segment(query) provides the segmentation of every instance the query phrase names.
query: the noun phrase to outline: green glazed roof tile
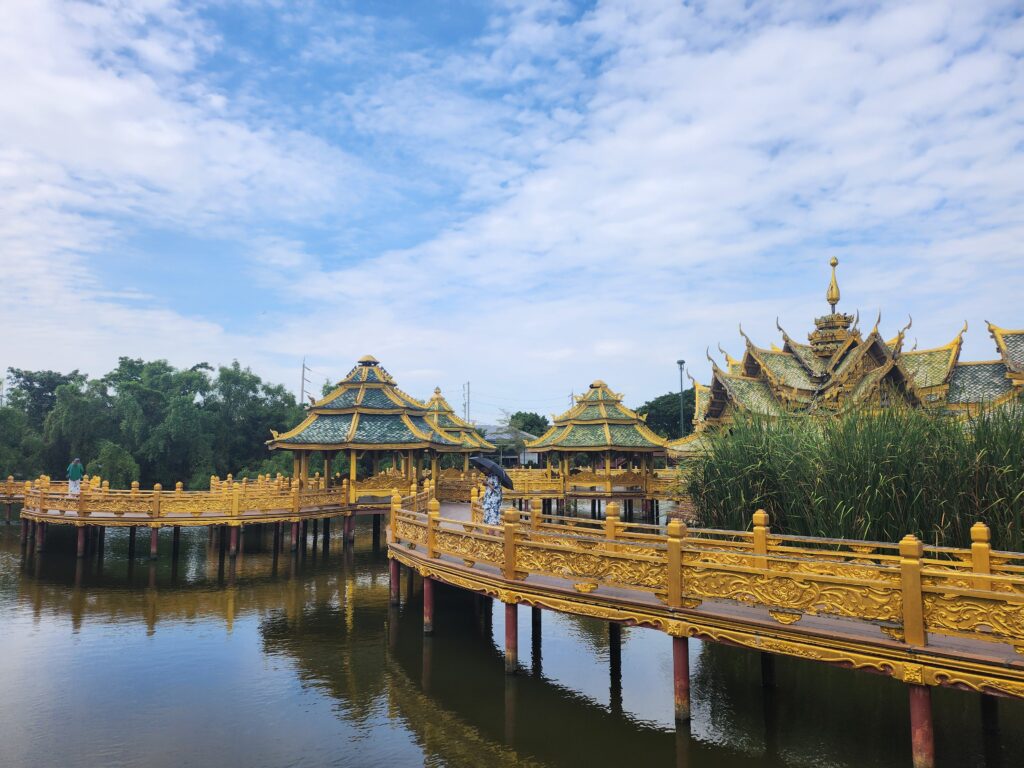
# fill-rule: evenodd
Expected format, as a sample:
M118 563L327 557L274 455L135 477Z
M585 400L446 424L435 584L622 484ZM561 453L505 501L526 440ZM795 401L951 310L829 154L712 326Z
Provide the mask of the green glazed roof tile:
M1007 395L1014 387L1006 377L1007 369L1003 361L988 363L956 365L950 378L947 402L953 404L981 403Z

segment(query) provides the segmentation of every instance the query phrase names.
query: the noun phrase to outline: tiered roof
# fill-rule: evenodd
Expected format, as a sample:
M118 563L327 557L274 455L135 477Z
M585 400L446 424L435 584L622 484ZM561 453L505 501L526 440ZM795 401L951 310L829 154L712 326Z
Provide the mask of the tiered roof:
M427 421L435 428L459 440L464 450L470 452L496 450L496 446L484 439L475 426L457 416L452 408L442 394L440 388L435 388L433 395L426 404L427 412Z
M780 326L783 347L764 348L754 344L740 329L747 347L740 361L727 356L724 370L712 360L713 374L710 387L695 383L696 404L694 426L698 434L708 426L728 422L737 410L775 416L790 413L836 411L864 404L880 408L894 402L952 412L971 412L1005 403L1024 391L1024 330L1010 330L987 324L1000 358L982 362L961 362L959 358L966 326L946 345L930 349L904 351L904 339L910 323L892 339L882 340L877 325L864 336L854 316L834 311L840 292L835 277L836 259L832 260L832 279L827 294L832 313L818 318L806 344L793 341ZM701 444L695 436L669 443L673 450L685 452Z
M537 439L526 444L526 450L539 452L554 451L578 452L611 450L625 452L663 452L667 442L649 428L642 417L622 404L622 395L612 392L603 381L597 380L591 384L587 392L577 397L573 407L555 419L551 428Z
M271 449L281 448L309 450L407 450L430 448L457 452L463 445L458 437L449 434L428 420L429 410L427 406L399 389L390 374L371 356L364 356L332 392L311 406L305 419L293 429L283 434L272 432L273 438L267 442Z

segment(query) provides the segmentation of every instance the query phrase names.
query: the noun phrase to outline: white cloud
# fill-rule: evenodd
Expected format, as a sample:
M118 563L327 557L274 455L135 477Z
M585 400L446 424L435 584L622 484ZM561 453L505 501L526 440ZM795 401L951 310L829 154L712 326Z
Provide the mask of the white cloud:
M382 359L408 391L424 394L440 383L450 396L469 378L493 417L498 400L558 403L599 376L637 402L676 386L675 359L684 356L705 379L704 347L741 351L736 324L767 345L777 316L798 337L824 309L827 256L839 255L844 308L861 307L867 325L881 307L884 325L902 325L911 311L922 347L946 342L969 317L968 357L992 356L981 318L1020 326L1024 157L1024 27L1010 4L916 3L685 4L609 1L577 17L563 4L517 4L491 21L475 44L450 50L417 47L383 56L378 25L352 18L283 66L337 66L378 55L380 66L354 84L326 88L319 122L299 133L291 103L262 102L259 120L236 107L236 93L211 87L196 70L204 54L222 45L216 29L170 4L151 7L144 31L135 16L68 21L58 12L36 14L32 30L14 29L4 63L20 74L1 102L12 118L1 127L0 189L5 255L26 291L44 276L43 260L59 253L74 284L89 286L82 308L35 292L26 300L40 318L26 325L17 301L0 310L0 320L17 330L17 364L90 366L90 355L58 343L42 354L25 341L57 337L74 312L100 312L94 343L105 348L149 344L139 354L243 360L274 376L305 351L335 379L365 351ZM255 297L269 312L240 338L196 311L154 310L98 297L88 264L127 217L243 237L269 291ZM344 244L353 200L389 196L442 227L410 247L367 253L308 247L302 221ZM356 161L338 142L365 147ZM123 329L159 329L137 339Z

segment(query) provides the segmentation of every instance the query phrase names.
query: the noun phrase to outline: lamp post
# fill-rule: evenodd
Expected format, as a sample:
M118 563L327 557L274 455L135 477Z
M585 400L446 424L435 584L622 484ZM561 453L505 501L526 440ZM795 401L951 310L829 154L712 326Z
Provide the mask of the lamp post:
M680 379L679 401L680 403L680 437L685 436L684 403L684 372L685 360L680 358L677 362L679 367Z

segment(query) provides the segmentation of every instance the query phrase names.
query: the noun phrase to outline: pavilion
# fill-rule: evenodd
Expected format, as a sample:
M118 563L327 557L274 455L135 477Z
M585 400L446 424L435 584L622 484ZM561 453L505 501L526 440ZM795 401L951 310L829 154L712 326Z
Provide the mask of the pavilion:
M292 430L282 434L272 433L273 437L267 443L271 450L280 449L292 451L294 459L294 474L302 483L309 473L309 457L314 452L321 452L324 459L324 475L330 478L332 459L342 450L348 454L349 475L348 479L350 503L357 503L363 491L375 496L385 495L392 488L409 485L423 480L423 455L429 456L433 478L437 476L438 457L441 453L466 451L466 446L457 436L448 434L431 421L429 407L399 389L391 375L371 356L364 356L332 392L309 407L306 418ZM369 460L371 476L360 481L359 460ZM386 472L381 473L382 463L389 465Z
M527 444L527 449L546 455L548 471L552 469L552 458L557 457L557 469L563 479L566 496L607 497L614 495L645 497L654 471L654 458L666 455L666 440L655 433L646 425L645 419L622 404L622 395L614 392L602 380L595 380L585 393L577 397L575 405L556 418L545 434ZM588 470L573 472L573 461L577 454L585 454L590 460ZM612 474L617 461L622 472Z
M427 413L426 420L434 429L458 440L462 447L456 451L449 451L461 453L463 457L463 472L470 472L469 461L470 454L479 453L486 453L496 450L496 446L486 440L480 433L474 425L457 416L448 402L443 396L440 388L435 388L433 395L426 404Z

